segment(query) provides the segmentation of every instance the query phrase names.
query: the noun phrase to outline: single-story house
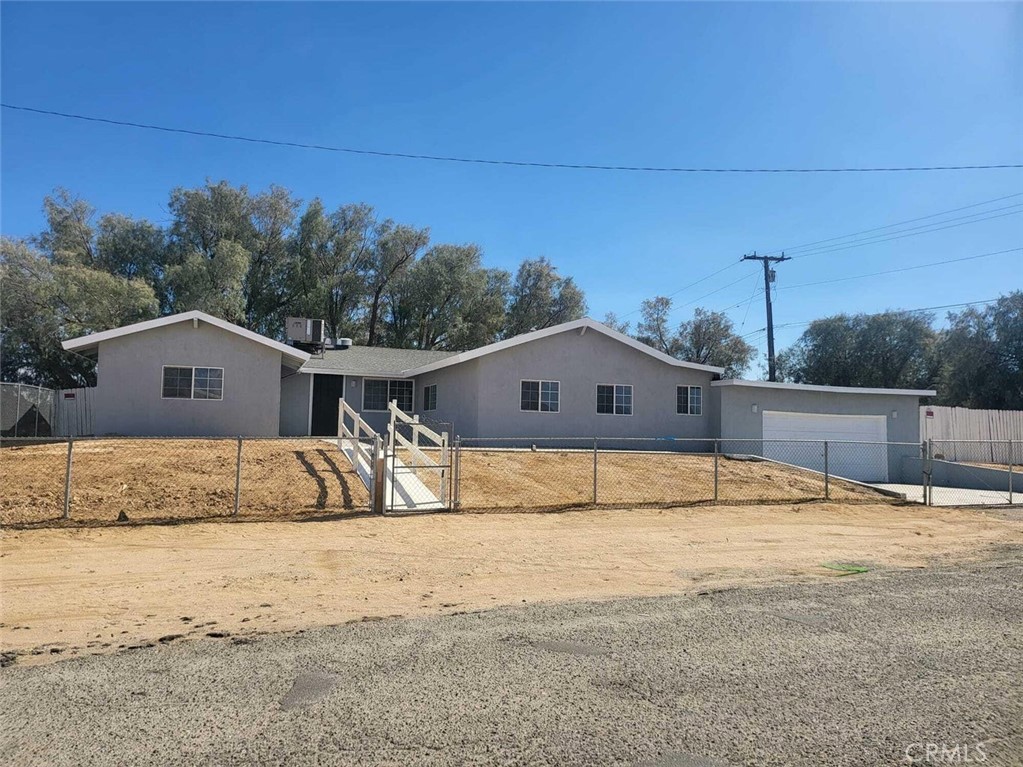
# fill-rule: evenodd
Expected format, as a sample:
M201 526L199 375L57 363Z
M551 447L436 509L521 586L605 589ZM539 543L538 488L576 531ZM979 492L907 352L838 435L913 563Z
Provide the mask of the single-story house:
M68 340L63 348L97 359L97 384L92 401L95 434L160 436L324 436L337 434L338 400L343 398L374 430L385 430L389 401L464 438L561 437L719 439L723 441L825 439L916 443L919 439L917 408L921 397L933 396L935 391L849 388L721 379L722 368L678 360L587 318L524 334L462 353L352 346L313 353L262 336L202 312L191 311Z

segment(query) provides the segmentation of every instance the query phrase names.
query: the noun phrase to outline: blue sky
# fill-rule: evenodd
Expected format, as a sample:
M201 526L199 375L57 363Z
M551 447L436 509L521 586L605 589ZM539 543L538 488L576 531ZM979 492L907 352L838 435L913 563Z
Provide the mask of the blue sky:
M4 102L114 118L270 138L406 152L578 163L738 167L783 167L1016 163L1023 161L1023 4L739 4L91 4L5 3L2 7L2 94ZM41 228L41 198L57 185L66 186L100 208L163 221L169 189L222 179L256 189L279 183L306 200L319 196L330 206L363 200L395 220L430 226L435 241L478 242L491 265L513 269L522 258L546 255L585 289L593 317L634 312L642 298L675 291L756 249L762 252L853 232L1023 191L1023 170L889 174L681 175L506 168L351 156L139 131L2 110L2 229L7 235L23 236ZM1023 254L1016 253L896 275L778 291L775 320L780 326L832 313L919 307L986 299L1023 285ZM779 287L968 256L1023 245L1023 215L800 259L779 267ZM739 279L698 303L710 309L726 308L746 333L764 326L762 296L745 309L757 282L755 264L742 264L677 295L677 320L689 316L695 299ZM780 327L779 346L795 340L801 327ZM990 207L1023 203L1021 196Z

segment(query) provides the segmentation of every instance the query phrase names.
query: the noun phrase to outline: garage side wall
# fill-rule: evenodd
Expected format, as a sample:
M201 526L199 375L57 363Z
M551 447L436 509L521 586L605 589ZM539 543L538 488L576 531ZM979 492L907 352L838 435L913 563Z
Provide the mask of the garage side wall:
M94 430L97 435L158 436L279 436L279 427L282 356L280 352L201 321L196 329L190 322L177 323L101 342L99 346L97 381L93 403ZM162 399L162 369L166 365L224 368L224 391L222 400Z

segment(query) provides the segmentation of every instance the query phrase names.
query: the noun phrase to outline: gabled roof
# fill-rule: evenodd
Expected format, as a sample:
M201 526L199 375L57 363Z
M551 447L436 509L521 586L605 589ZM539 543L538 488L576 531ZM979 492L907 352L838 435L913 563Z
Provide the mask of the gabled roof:
M441 360L457 354L457 352L379 347L353 346L347 349L326 349L322 356L314 355L300 369L301 373L341 374L357 376L369 376L404 377L405 370Z
M870 394L916 396L920 397L929 396L936 396L936 390L921 390L878 388L835 386L790 383L784 382L752 381L734 379L712 381L711 385L716 387L723 386L751 387L788 390L846 394Z
M470 351L459 353L438 361L422 365L405 371L406 376L418 375L476 359L497 352L561 333L576 330L598 332L669 365L702 371L720 375L724 372L723 368L678 360L624 334L618 332L590 318L583 318L577 320L526 333Z
M91 334L65 341L61 344L66 351L86 351L97 347L101 342L178 323L196 321L204 322L280 352L284 358L300 365L309 359L310 355L298 349L273 340L229 322L200 311L189 311Z

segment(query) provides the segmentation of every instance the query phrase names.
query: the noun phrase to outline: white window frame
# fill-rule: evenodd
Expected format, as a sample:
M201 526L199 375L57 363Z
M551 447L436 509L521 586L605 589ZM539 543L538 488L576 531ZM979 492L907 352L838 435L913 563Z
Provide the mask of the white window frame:
M526 413L535 413L551 415L560 413L560 388L561 384L560 380L544 379L520 379L518 396L519 404L519 411ZM522 384L527 382L539 384L538 395L538 410L527 409L522 407ZM544 383L557 385L558 397L558 406L556 410L543 410L539 408L542 403L542 391Z
M631 384L598 382L595 386L595 398L594 403L596 415L601 416L630 417L634 415L635 411L635 407L634 386ZM612 404L613 412L609 413L603 413L598 410L599 386L610 386L613 390L613 395ZM630 413L622 413L614 412L617 408L617 389L620 387L627 387L630 391Z
M223 367L203 365L171 364L161 365L160 400L179 401L220 402L224 400L225 390L225 372ZM187 368L192 370L191 380L190 395L188 398L182 397L167 397L163 395L164 387L164 371L168 368ZM218 398L195 398L195 371L198 369L213 370L219 370L221 374L221 396Z
M369 377L363 377L362 386L362 408L360 412L387 412L388 408L386 406L382 409L370 408L365 407L366 387L366 382L371 380L378 381L386 381L388 384L388 397L386 401L389 404L391 400L390 393L390 383L398 381L411 383L412 389L411 409L403 412L413 413L415 410L415 399L416 389L414 379L398 378L388 378L371 376Z
M676 414L688 417L703 417L703 389L702 385L698 385L676 384ZM678 390L682 388L687 388L687 404L690 412L684 413L678 411ZM700 413L692 413L692 389L696 389L700 391Z
M423 412L434 412L437 408L437 384L435 383L423 386L422 390L424 398L423 407ZM434 389L433 398L433 408L428 408L426 407L429 389Z

